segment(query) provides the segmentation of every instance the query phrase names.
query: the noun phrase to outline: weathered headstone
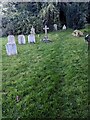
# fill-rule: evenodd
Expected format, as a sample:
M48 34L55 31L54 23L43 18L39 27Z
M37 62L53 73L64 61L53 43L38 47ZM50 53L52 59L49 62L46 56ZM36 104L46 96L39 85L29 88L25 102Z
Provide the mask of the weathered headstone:
M18 35L18 43L21 44L25 44L26 43L25 38L26 37L22 34L20 35Z
M10 55L8 56L12 55L16 55L17 53L17 47L15 41L15 37L13 35L9 35L8 38L8 43L6 45L6 49L7 55Z
M80 37L84 35L83 32L82 32L79 30L74 30L72 34L72 35L76 37Z
M65 25L61 28L64 30L66 30L66 26Z
M35 30L33 26L32 27L30 33L32 34L28 35L28 43L35 43Z
M54 30L57 30L55 31L59 30L57 28L57 24L52 25L54 26Z
M45 35L42 41L48 43L46 42L51 42L48 38L47 30L50 29L46 26L48 25L45 25L45 28L43 28L45 31Z

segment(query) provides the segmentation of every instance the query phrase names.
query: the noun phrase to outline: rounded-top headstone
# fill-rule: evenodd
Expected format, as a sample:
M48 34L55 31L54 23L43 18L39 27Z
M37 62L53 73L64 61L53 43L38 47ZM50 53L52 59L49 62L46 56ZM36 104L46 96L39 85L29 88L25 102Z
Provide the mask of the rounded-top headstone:
M65 30L66 30L66 26L64 24L62 29Z

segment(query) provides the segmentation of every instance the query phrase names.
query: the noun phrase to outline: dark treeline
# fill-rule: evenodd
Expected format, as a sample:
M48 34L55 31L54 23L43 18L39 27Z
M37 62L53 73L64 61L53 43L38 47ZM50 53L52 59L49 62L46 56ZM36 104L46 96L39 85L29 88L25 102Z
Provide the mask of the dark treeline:
M53 24L57 24L58 25L58 29L61 29L64 24L68 27L67 28L77 29L81 29L85 27L86 24L90 23L90 2L88 3L79 3L71 2L67 3L61 2L63 3L58 2L54 3L55 2L50 3L46 2L47 3L39 2L19 2L15 3L11 3L5 4L3 6L3 11L2 26L2 30L3 36L8 34L8 31L13 31L13 34L20 34L21 32L24 34L29 34L32 24L35 28L37 33L43 32L43 28L46 23L52 32L53 28Z

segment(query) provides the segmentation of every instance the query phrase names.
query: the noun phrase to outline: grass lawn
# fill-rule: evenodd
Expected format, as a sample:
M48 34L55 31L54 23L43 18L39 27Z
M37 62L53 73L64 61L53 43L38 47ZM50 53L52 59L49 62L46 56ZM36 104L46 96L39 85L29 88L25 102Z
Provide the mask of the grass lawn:
M3 117L14 118L20 117L41 118L45 118L49 117L56 118L86 118L88 115L88 78L87 74L88 68L88 49L87 44L84 39L84 37L76 38L71 35L72 31L73 30L65 30L67 31L63 31L53 32L49 33L49 38L54 42L48 43L44 43L39 40L43 38L44 34L36 35L36 44L34 44L18 45L17 41L17 37L16 35L16 40L18 52L18 55L8 57L6 54L5 45L7 42L7 38L2 38L2 92L3 90L2 111ZM19 96L19 100L17 103L16 99L16 96ZM27 37L26 35L26 39L27 41Z

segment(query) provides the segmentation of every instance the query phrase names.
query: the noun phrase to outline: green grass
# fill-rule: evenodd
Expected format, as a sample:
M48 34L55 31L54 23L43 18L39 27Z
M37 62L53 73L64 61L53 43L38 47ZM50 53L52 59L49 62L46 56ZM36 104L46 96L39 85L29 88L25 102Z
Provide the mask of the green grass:
M36 36L36 40L37 40L36 44L34 44L18 45L17 41L17 37L16 35L16 40L18 52L18 56L12 56L8 57L6 54L5 45L7 42L7 38L2 38L2 70L3 70L2 74L2 78L3 86L2 84L3 96L2 105L3 105L2 109L3 117L10 117L14 118L19 117L24 117L45 118L49 117L56 118L60 117L61 118L86 118L88 115L88 78L87 74L88 68L88 57L87 44L84 39L84 37L76 38L71 35L72 31L73 30L68 30L66 31L61 31L49 33L49 37L53 42L45 44L46 43L40 42L41 37L42 38L43 38L43 34L39 36ZM16 102L16 96L19 96L20 99L19 102ZM26 39L27 41L27 37L26 35Z

